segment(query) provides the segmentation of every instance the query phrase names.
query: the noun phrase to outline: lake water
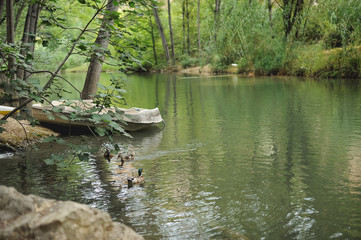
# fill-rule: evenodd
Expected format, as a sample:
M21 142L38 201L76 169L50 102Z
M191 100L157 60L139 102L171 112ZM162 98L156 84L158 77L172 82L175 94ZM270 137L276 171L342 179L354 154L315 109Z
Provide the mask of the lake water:
M149 108L158 107L167 125L131 134L134 138L118 137L115 141L135 149L136 159L128 162L121 169L113 162L109 164L101 156L102 146L95 138L88 142L95 146L99 145L99 154L87 162L78 162L64 169L44 165L43 160L53 152L67 151L52 145L42 145L40 151L31 151L30 158L20 155L0 159L0 184L13 186L20 192L64 200L72 200L105 210L117 221L127 224L147 239L361 239L361 89L359 81L341 80L320 80L264 77L250 78L227 76L197 77L182 75L152 74L154 75L132 75L126 85L128 105ZM127 189L125 178L140 167L145 170L146 185ZM69 141L79 141L78 137L68 137ZM73 74L74 79L80 79L79 75Z

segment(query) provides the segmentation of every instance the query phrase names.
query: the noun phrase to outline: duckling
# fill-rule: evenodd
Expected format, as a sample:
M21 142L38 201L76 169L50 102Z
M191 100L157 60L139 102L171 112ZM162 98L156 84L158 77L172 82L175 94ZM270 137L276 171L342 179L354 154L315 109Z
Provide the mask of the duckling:
M118 166L121 167L124 165L125 160L123 159L125 159L122 155L120 152L118 155L118 160L120 158L121 162L122 163Z
M117 159L117 160L121 159L121 165L119 165L120 167L123 166L124 162L129 160L134 160L135 156L135 152L133 150L132 152L125 155L124 156L124 151L122 151L118 154ZM103 156L104 156L104 158L108 160L109 163L114 156L107 148L106 150Z
M124 162L129 160L134 160L135 156L135 152L133 151L130 153L129 153L126 155L125 156L123 155L124 151L121 151L118 155L118 159L122 160L121 161L121 165L119 165L119 167L123 166Z
M128 183L128 188L132 187L134 183L135 184L143 184L145 182L143 176L141 175L143 171L143 169L141 168L139 168L138 173L138 177L134 177L130 178L127 179Z
M110 153L110 152L107 148L106 150L103 156L104 156L104 158L108 160L109 163L110 161L113 157L114 155Z

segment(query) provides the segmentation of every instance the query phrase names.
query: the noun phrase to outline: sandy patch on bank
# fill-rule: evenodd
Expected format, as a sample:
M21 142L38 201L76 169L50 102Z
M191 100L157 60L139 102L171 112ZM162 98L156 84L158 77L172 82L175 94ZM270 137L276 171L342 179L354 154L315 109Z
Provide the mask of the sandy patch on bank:
M13 118L8 118L6 123L4 125L0 124L0 128L1 127L7 130L1 133L0 134L0 152L5 150L19 150L28 147L29 143L33 143L45 137L53 135L57 137L58 133L46 128L38 126L32 127L29 122L24 120L18 121ZM0 113L0 120L3 116Z
M205 75L212 75L214 74L210 66L206 65L207 66L200 66L188 68L182 69L178 72L188 74Z

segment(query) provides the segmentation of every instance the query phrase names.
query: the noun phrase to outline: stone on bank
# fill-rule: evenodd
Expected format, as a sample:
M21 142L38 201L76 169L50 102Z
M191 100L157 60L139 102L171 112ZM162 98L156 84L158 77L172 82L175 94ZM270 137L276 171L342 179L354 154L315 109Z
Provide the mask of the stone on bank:
M103 211L85 205L70 201L60 201L42 198L34 195L24 195L18 192L13 187L0 186L0 239L35 239L88 240L97 240L104 239L108 240L119 239L136 240L144 238L125 225L118 222L113 222L109 214Z

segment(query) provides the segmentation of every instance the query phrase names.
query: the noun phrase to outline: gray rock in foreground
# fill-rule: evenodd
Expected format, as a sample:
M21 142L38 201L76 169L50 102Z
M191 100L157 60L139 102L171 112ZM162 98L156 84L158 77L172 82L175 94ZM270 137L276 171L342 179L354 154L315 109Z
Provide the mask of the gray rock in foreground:
M131 240L144 239L130 228L123 224L117 222L113 222L109 214L101 210L95 209L85 205L69 201L59 201L42 198L34 195L23 195L11 187L0 186L0 239L48 239L75 240L105 239L109 240L116 239L124 239Z

